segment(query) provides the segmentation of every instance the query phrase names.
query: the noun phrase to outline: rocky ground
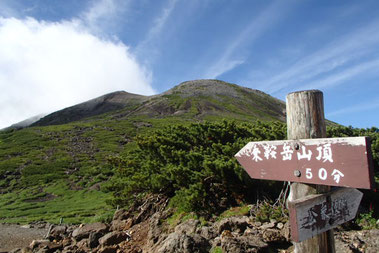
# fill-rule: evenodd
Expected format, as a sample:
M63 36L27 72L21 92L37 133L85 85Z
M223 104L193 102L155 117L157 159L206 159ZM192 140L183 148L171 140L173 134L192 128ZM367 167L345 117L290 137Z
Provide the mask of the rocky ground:
M0 236L1 248L3 252L89 252L110 253L122 252L143 253L206 252L228 252L293 252L293 247L289 240L289 225L272 220L266 223L253 222L249 216L234 216L205 224L201 224L199 220L189 219L175 226L167 224L167 218L172 214L170 210L166 208L167 199L155 195L147 200L143 205L126 210L120 210L115 213L113 220L110 224L98 223L75 226L59 225L53 226L46 239L41 239L46 233L48 225L40 229L34 228L14 230L14 246L3 240L7 233L12 232L6 229L14 226L2 225ZM337 231L335 232L336 252L346 253L367 252L379 252L379 230L357 231ZM25 232L34 230L40 232L35 234L30 233L30 240L27 245L16 244ZM10 250L9 245L16 249Z

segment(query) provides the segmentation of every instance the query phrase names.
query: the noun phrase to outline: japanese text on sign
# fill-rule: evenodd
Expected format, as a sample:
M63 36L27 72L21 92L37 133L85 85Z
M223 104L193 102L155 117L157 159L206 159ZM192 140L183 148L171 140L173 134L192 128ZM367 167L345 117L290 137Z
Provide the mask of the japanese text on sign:
M271 180L276 180L338 186L372 189L374 184L372 158L368 137L348 137L346 138L335 138L313 139L294 140L250 142L244 146L235 156L239 162L244 168L251 178Z
M277 159L282 159L282 161L291 160L293 159L298 160L306 159L309 162L312 158L312 154L315 159L324 163L328 162L333 164L333 154L330 142L316 147L317 155L313 154L312 150L308 149L305 145L302 145L300 149L296 156L293 156L294 150L288 143L284 143L279 151L278 146L268 144L262 145L254 144L249 148L246 149L244 155L251 157L252 161L256 162L260 162L264 160ZM324 168L322 167L317 169L307 168L306 167L305 174L306 179L311 179L315 176L322 180L326 180L328 176L331 176L336 183L339 184L344 175L339 169L333 169L330 173ZM280 155L277 156L278 151Z

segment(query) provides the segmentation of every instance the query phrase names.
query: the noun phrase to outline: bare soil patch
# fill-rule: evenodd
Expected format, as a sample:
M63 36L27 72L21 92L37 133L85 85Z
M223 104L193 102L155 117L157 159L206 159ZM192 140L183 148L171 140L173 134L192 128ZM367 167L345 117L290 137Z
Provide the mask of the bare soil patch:
M15 248L21 248L29 246L33 240L42 239L47 233L49 229L44 226L33 227L33 224L30 228L29 225L24 227L19 225L11 224L6 224L0 223L0 252L7 252Z

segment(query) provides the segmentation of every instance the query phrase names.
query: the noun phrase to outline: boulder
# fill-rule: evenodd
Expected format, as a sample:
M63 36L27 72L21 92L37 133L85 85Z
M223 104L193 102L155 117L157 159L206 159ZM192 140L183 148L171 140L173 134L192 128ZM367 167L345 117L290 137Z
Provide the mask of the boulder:
M106 224L102 223L95 223L91 224L86 224L75 229L72 233L72 237L73 237L78 241L79 241L84 238L88 238L91 232L92 233L99 233L103 235L109 231L108 227Z
M101 247L103 248L99 249L98 253L116 253L118 249L118 247L116 246L107 246L105 247Z
M53 239L59 240L63 238L65 235L67 227L65 226L59 225L61 226L57 226L53 227L50 233L50 237Z
M272 243L276 243L285 242L286 240L286 238L282 235L280 230L274 229L268 229L263 232L262 237L265 242Z
M220 235L224 229L225 230L235 231L239 233L243 233L249 225L249 218L245 216L241 217L232 217L224 219L219 222L217 226L218 229L217 230Z
M133 219L131 218L127 218L126 220L122 220L116 219L118 220L113 220L111 224L111 231L123 231L127 230L131 228L133 224Z
M221 237L221 247L223 251L223 252L234 253L238 253L242 252L246 253L261 252L266 248L268 247L268 244L262 241L260 237L254 236L239 236L235 237L229 236L223 236L225 237Z
M200 220L190 219L180 224L175 227L175 233L182 234L182 233L189 234L193 234L195 233L197 228L200 224Z
M125 220L129 218L131 216L129 212L124 209L120 209L118 210L114 213L113 220Z
M30 245L29 247L33 249L45 246L49 244L51 242L48 240L33 240Z
M205 238L205 239L210 240L216 237L216 233L212 227L206 226L204 226L199 229L199 231L200 235Z
M100 245L105 246L117 245L118 244L126 240L128 240L130 239L130 235L124 232L116 231L115 231L107 234L100 238L99 241Z
M260 228L260 229L264 230L268 229L273 228L276 226L275 222L271 222L269 223L267 222L263 224Z
M190 235L183 233L179 234L174 232L169 235L158 247L156 252L161 253L174 253L178 252L187 253L206 253L210 251L211 246L208 241L204 238L197 234Z

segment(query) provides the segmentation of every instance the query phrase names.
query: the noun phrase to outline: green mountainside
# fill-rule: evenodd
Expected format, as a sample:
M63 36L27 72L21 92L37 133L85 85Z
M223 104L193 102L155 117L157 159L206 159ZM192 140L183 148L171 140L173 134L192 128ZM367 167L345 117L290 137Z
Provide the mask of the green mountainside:
M245 121L258 119L265 120L277 120L284 121L285 104L281 101L266 94L260 91L247 88L217 80L197 80L182 83L166 92L153 96L144 96L132 94L121 91L108 94L91 100L53 113L44 117L38 121L32 124L32 126L43 126L64 124L85 119L106 113L114 119L120 120L124 120L134 116L147 116L150 118L158 118L169 117L183 119L198 120L224 118L228 118Z
M225 119L234 119L238 121L273 120L284 121L285 103L259 91L216 80L200 80L183 83L164 93L149 97L122 92L115 92L56 112L46 116L28 127L20 130L10 129L0 132L0 222L25 222L42 219L56 222L61 216L68 222L84 222L96 220L114 210L104 202L112 195L101 190L101 184L111 178L114 173L108 161L111 156L125 154L137 147L135 137L169 126L178 125L187 125L205 120L218 121Z
M144 170L140 170L138 175L145 179L147 173L154 173L155 186L160 186L161 178L154 166L162 163L160 154L153 154L156 149L169 159L175 152L170 145L178 145L181 149L183 140L196 138L191 135L183 135L182 131L194 134L207 133L206 140L207 149L203 148L201 139L181 151L181 156L189 152L194 159L208 149L204 162L211 166L203 173L216 173L220 168L241 170L230 155L237 149L241 148L247 140L259 140L281 138L285 138L285 103L262 92L217 80L196 80L182 83L166 92L153 96L143 96L122 92L115 92L56 112L44 117L30 126L22 129L10 129L0 132L0 222L18 222L23 223L40 220L44 220L57 223L62 217L66 223L77 223L103 221L112 216L117 205L122 205L127 196L120 199L120 194L136 194L136 189L123 189L119 188L143 185L132 180L124 180L126 174L118 169L119 165L127 165L131 168L140 169L138 164L145 161L148 165ZM359 132L338 126L329 130L331 136L361 134L369 134L374 136L375 156L379 155L379 139L375 129ZM188 174L192 179L191 187L195 187L197 178L201 178L207 174ZM162 162L168 166L167 175L175 170L175 159L169 163ZM191 193L183 188L182 195L191 200ZM154 192L162 190L151 185L144 188ZM192 161L183 160L179 168L185 168ZM232 143L220 143L224 135L228 137ZM222 162L229 157L234 165ZM228 127L228 132L221 131L223 124ZM233 128L240 129L233 135ZM175 194L175 187L168 194ZM163 140L164 145L156 146ZM226 120L236 122L228 124ZM152 152L151 156L143 152ZM260 123L276 121L275 123ZM222 179L229 174L223 174ZM133 165L127 163L135 161Z

